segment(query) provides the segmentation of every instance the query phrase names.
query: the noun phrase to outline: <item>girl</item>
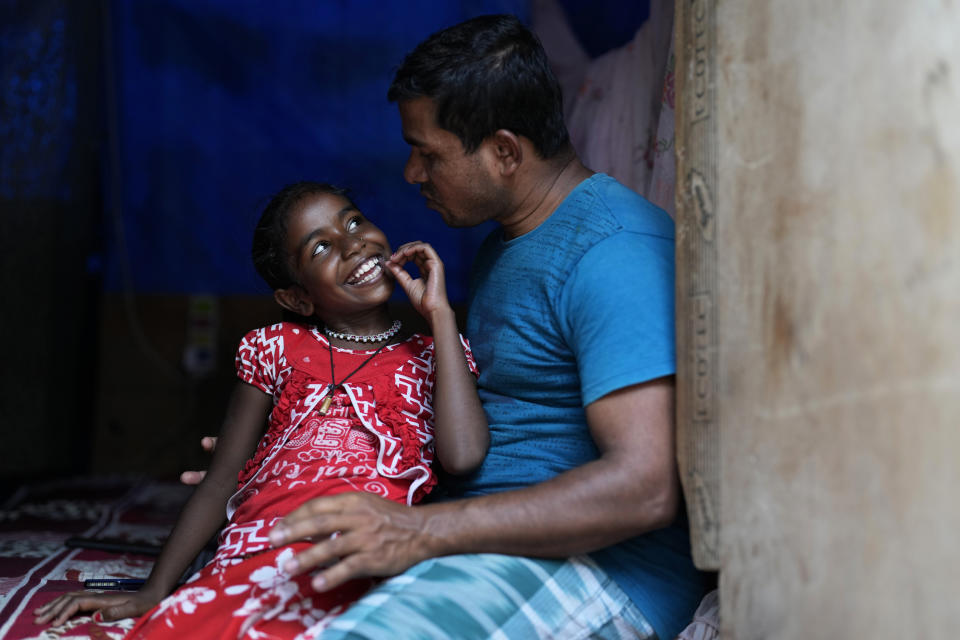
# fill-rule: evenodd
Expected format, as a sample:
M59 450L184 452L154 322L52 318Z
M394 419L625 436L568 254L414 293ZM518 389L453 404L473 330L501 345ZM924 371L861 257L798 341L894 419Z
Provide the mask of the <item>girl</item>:
M272 549L266 534L282 517L312 497L362 490L411 505L421 499L437 482L431 470L433 451L446 473L463 474L476 468L485 456L490 434L475 389L476 369L468 346L457 332L454 315L446 297L443 265L431 246L418 242L407 244L391 255L386 236L362 215L343 190L322 183L302 182L285 187L268 204L254 233L253 258L257 271L271 287L280 306L300 319L251 331L243 338L235 360L240 381L231 397L209 472L186 505L145 585L136 593L68 593L36 610L37 623L62 623L78 611L96 609L106 620L142 615L127 638L312 638L374 582L359 579L331 592L318 593L310 587L310 573L293 576L284 568L294 555L311 545L306 541ZM399 322L391 320L386 304L397 280L432 329L432 338L417 334L402 339ZM223 521L224 506L228 517L214 560L168 598L178 578ZM411 260L422 276L414 280L401 266Z

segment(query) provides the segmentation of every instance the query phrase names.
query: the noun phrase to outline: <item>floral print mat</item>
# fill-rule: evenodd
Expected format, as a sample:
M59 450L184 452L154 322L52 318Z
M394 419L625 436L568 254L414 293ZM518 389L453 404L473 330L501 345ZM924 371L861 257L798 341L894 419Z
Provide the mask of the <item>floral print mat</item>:
M107 578L146 578L158 553L191 489L173 480L159 480L127 475L71 478L21 487L0 508L0 639L9 640L93 639L102 640L120 639L133 624L133 619L108 623L95 621L91 615L76 616L59 627L34 625L33 610L63 593L83 589L84 580Z

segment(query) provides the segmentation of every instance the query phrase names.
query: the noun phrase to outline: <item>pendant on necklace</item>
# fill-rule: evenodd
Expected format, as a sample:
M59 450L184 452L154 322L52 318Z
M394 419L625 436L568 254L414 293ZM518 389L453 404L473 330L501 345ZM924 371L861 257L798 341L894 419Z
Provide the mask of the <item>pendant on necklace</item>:
M326 415L331 405L333 398L335 388L333 384L329 384L328 387L328 395L324 399L319 410L319 414L322 416Z

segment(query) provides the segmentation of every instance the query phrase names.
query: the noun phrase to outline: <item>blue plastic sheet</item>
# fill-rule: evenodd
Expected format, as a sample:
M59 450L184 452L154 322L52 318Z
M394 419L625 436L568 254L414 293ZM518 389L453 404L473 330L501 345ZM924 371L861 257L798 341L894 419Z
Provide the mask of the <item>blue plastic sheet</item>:
M402 140L396 107L384 98L393 72L406 53L431 32L483 13L512 13L529 22L528 0L349 0L112 0L73 4L65 0L0 0L0 201L59 201L69 209L76 204L71 189L88 174L70 163L78 144L92 144L102 155L104 210L101 229L90 234L99 244L89 247L88 270L102 271L104 288L114 291L124 287L138 293L267 294L252 267L248 251L253 225L271 195L287 183L308 178L350 186L359 205L387 234L394 246L418 238L435 244L447 264L450 300L464 302L470 262L480 241L494 225L462 230L447 229L436 213L425 208L416 188L403 182L402 169L409 150ZM560 0L579 38L594 56L630 36L650 11L647 0L624 4L616 0ZM78 86L78 32L92 21L102 32L102 87ZM77 118L78 90L102 92L102 120L91 133L77 128L94 126ZM86 69L94 68L101 51L87 51Z
M351 188L359 207L386 232L393 245L419 238L439 246L447 266L451 301L464 301L470 261L480 240L492 227L464 230L448 229L436 213L425 208L416 188L403 182L402 169L409 150L401 138L397 108L384 97L394 70L405 54L430 33L477 14L508 12L527 20L526 1L352 1L348 2L229 0L113 0L108 17L107 78L116 101L109 128L116 143L113 170L107 172L108 209L122 215L123 242L112 242L107 253L105 280L108 290L122 287L121 270L128 267L133 287L140 292L201 292L235 294L268 292L252 268L249 251L252 228L269 197L286 183L304 179L327 181Z

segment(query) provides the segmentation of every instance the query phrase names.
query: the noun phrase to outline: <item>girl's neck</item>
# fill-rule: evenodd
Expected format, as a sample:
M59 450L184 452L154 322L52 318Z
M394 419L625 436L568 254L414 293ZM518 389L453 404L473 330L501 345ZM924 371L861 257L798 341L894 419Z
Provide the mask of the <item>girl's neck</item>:
M318 318L319 328L327 334L330 341L334 346L345 348L361 349L375 348L385 343L397 341L398 335L396 334L387 339L374 342L362 342L358 340L347 339L328 334L333 333L352 337L375 336L389 331L394 322L385 306L348 318Z

